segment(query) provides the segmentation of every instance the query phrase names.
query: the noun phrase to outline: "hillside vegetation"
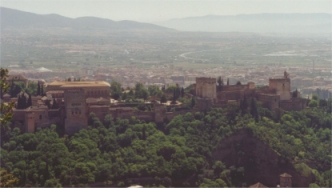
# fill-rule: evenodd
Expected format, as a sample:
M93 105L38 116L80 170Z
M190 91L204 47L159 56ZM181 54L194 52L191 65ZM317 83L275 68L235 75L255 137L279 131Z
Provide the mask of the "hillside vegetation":
M232 105L224 109L217 108L206 112L188 113L184 115L179 115L169 122L162 125L142 122L134 118L128 119L113 119L109 114L104 120L100 120L93 114L89 114L89 129L83 130L71 137L66 136L60 137L56 131L56 125L44 129L40 129L35 133L21 133L18 128L11 129L9 125L2 128L1 167L19 179L17 186L42 186L47 187L74 186L128 186L135 183L145 186L198 186L203 187L248 186L256 180L263 182L267 180L261 173L253 173L254 169L265 169L267 173L277 173L285 171L293 174L295 181L297 176L302 176L305 180L298 182L293 182L295 186L331 186L331 114L331 101L324 101L320 107L314 107L298 112L288 112L282 115L278 112L271 112L252 103L251 105ZM276 167L273 172L269 170L267 163L262 160L265 154L272 157L271 161L278 160ZM249 159L255 161L247 164L242 161ZM255 147L253 152L245 148L251 146ZM268 151L258 155L256 151ZM270 182L271 186L276 186L274 182ZM229 148L223 145L229 143Z

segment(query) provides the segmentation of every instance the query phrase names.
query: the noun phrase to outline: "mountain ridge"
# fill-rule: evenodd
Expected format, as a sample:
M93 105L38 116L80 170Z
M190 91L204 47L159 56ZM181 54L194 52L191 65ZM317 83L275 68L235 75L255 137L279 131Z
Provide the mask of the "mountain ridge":
M275 32L278 33L331 33L332 18L332 14L324 13L261 13L259 14L249 14L227 15L209 15L194 17L177 18L155 23L155 24L166 27L175 29L181 31L190 31L213 32L244 32L267 33ZM315 25L320 25L320 28L316 28Z
M172 31L175 29L171 29L149 23L137 22L128 20L116 21L109 19L90 16L81 17L75 18L71 18L67 17L57 14L37 14L8 8L0 7L1 21L1 29L6 29L10 28L14 29L33 28L62 28L67 27L75 29L92 28L98 29L113 30L142 30L165 31Z

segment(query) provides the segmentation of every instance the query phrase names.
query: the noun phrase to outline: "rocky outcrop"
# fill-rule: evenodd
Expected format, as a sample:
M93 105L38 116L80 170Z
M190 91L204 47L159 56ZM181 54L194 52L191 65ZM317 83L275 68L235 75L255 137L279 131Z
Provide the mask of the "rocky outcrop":
M214 160L219 160L226 164L227 167L233 166L238 167L244 167L244 173L245 181L249 185L259 182L269 187L275 187L280 184L280 174L285 173L289 173L292 177L292 183L293 187L308 187L310 183L314 181L314 176L305 177L296 171L292 163L286 159L285 159L280 156L267 145L260 140L254 137L251 131L246 129L242 129L233 134L225 139L221 140L215 151L213 155Z

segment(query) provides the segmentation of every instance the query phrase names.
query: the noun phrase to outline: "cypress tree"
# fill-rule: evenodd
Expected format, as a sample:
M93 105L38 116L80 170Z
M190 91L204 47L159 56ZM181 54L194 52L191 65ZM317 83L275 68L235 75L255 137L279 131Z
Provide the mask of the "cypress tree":
M43 84L40 89L41 89L40 94L42 96L44 96Z
M30 93L29 95L28 102L27 103L27 107L33 106L32 105L32 101Z
M182 86L181 92L181 96L183 99L184 95L184 88Z
M227 85L229 85L229 77L227 80Z
M194 97L192 97L191 104L192 107L196 106L195 105L195 101Z
M27 100L25 94L26 93L22 93L22 107L23 109L27 108Z
M251 112L252 117L254 117L256 122L258 121L258 115L257 104L255 98L252 98L251 105L250 114Z
M37 96L41 95L40 94L40 84L38 82L37 92Z
M20 95L18 95L17 104L17 109L21 109L21 99Z
M52 108L54 109L58 107L57 103L55 99L53 99L53 103Z
M175 103L176 99L176 89L174 89L173 94L173 98L172 103Z
M11 82L10 94L11 98L14 98L15 97L14 90L14 83L13 78Z

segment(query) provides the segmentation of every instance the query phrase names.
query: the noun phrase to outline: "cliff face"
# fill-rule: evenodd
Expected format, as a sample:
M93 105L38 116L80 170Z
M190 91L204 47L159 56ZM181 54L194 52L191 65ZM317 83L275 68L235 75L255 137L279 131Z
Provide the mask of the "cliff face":
M213 160L219 160L226 164L227 167L233 166L238 167L244 167L244 174L245 182L250 185L260 182L269 187L274 187L280 184L280 174L285 173L289 173L292 177L292 183L293 187L308 187L310 183L314 181L314 178L311 174L309 177L305 177L296 171L294 167L291 162L281 157L276 153L267 145L258 139L253 136L250 130L240 130L220 142L213 154Z

